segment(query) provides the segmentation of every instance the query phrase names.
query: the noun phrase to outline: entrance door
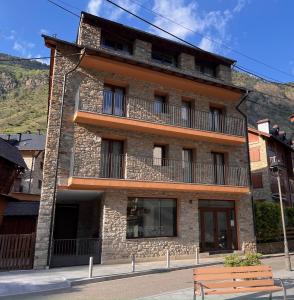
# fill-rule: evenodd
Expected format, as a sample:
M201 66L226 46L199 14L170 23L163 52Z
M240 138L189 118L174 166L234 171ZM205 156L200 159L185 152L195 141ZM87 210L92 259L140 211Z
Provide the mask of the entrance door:
M233 250L237 248L236 241L236 236L235 215L234 208L224 208L200 207L200 221L201 235L200 246L202 251L214 251L229 250Z

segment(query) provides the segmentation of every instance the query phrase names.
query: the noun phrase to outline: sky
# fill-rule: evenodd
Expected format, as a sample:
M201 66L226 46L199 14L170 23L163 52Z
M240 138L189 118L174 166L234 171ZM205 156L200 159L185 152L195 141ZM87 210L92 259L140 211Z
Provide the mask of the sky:
M293 16L294 6L294 0L112 0L153 23L203 49L235 59L238 65L249 70L280 82L294 82L294 20ZM59 38L67 41L74 42L76 37L79 19L78 18L51 4L46 0L1 0L0 5L0 52L16 56L31 58L49 56L49 50L45 46L41 34L55 35ZM164 33L116 8L105 0L52 0L79 15L81 10L153 33L167 37ZM256 62L260 60L263 64ZM157 15L150 11L155 11Z

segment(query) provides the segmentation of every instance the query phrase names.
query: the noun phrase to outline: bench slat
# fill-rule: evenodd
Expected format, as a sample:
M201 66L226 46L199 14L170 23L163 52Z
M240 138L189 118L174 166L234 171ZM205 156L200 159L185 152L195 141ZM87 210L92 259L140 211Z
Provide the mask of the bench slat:
M268 279L264 280L251 280L233 281L213 282L203 282L202 284L205 290L207 287L208 289L223 288L230 288L236 287L234 288L241 287L254 287L261 286L259 287L266 286L274 286L274 281L271 279ZM196 285L198 289L199 284L195 282L195 287Z
M223 273L213 274L200 274L194 275L194 280L197 281L206 281L232 279L240 279L259 278L272 278L273 276L272 272L270 271L262 271L260 272L245 272L233 273L229 273L221 274Z
M226 273L243 272L248 271L252 272L263 271L268 271L272 270L271 266L260 265L258 266L254 266L234 267L215 267L199 268L195 268L194 271L194 275L199 274L211 274Z
M263 291L270 292L278 291L282 290L282 287L274 286L268 286L264 287L256 287L233 289L229 289L213 290L209 290L209 289L204 292L206 295L217 294L217 295L222 294L233 294L238 293L255 292L259 292Z

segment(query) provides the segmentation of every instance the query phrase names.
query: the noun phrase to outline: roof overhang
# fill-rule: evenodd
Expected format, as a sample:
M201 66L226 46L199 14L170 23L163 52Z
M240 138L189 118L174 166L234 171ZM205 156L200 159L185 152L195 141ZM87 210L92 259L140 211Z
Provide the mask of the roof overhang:
M118 55L102 49L97 49L91 48L76 44L77 43L72 43L52 37L45 35L43 35L45 41L45 45L49 48L58 49L58 45L62 45L70 47L74 50L80 51L83 49L85 49L86 54L84 59L90 57L95 58L107 58L113 61L124 63L135 66L167 74L181 78L185 78L191 80L208 85L209 85L232 91L234 93L241 95L245 94L247 91L246 89L214 80L210 80L188 74L184 72L173 70L169 68L161 67L155 64L143 62L132 57L122 55Z

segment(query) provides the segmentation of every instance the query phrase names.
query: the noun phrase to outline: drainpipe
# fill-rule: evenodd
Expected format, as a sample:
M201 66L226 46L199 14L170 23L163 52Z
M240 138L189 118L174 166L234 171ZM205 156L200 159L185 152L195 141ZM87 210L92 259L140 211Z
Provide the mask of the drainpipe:
M247 116L240 108L240 107L246 100L250 93L247 89L245 95L243 95L236 107L236 110L244 117L245 121L245 129L246 145L247 151L248 167L249 183L251 194L251 200L252 212L254 228L254 236L256 240L256 228L255 223L256 225L255 218L254 204L253 193L252 183L251 172L250 157L249 150L249 146L248 127L248 120Z
M64 100L67 81L67 79L68 75L75 71L79 66L86 53L84 47L81 51L81 56L74 68L64 74L63 79L63 86L61 102L60 114L59 123L58 142L57 149L57 158L55 174L54 182L53 199L51 218L50 224L49 243L47 259L47 266L50 267L51 257L52 255L53 235L55 216L56 199L57 187L58 170L59 164L59 152L61 140L62 124L64 109Z

